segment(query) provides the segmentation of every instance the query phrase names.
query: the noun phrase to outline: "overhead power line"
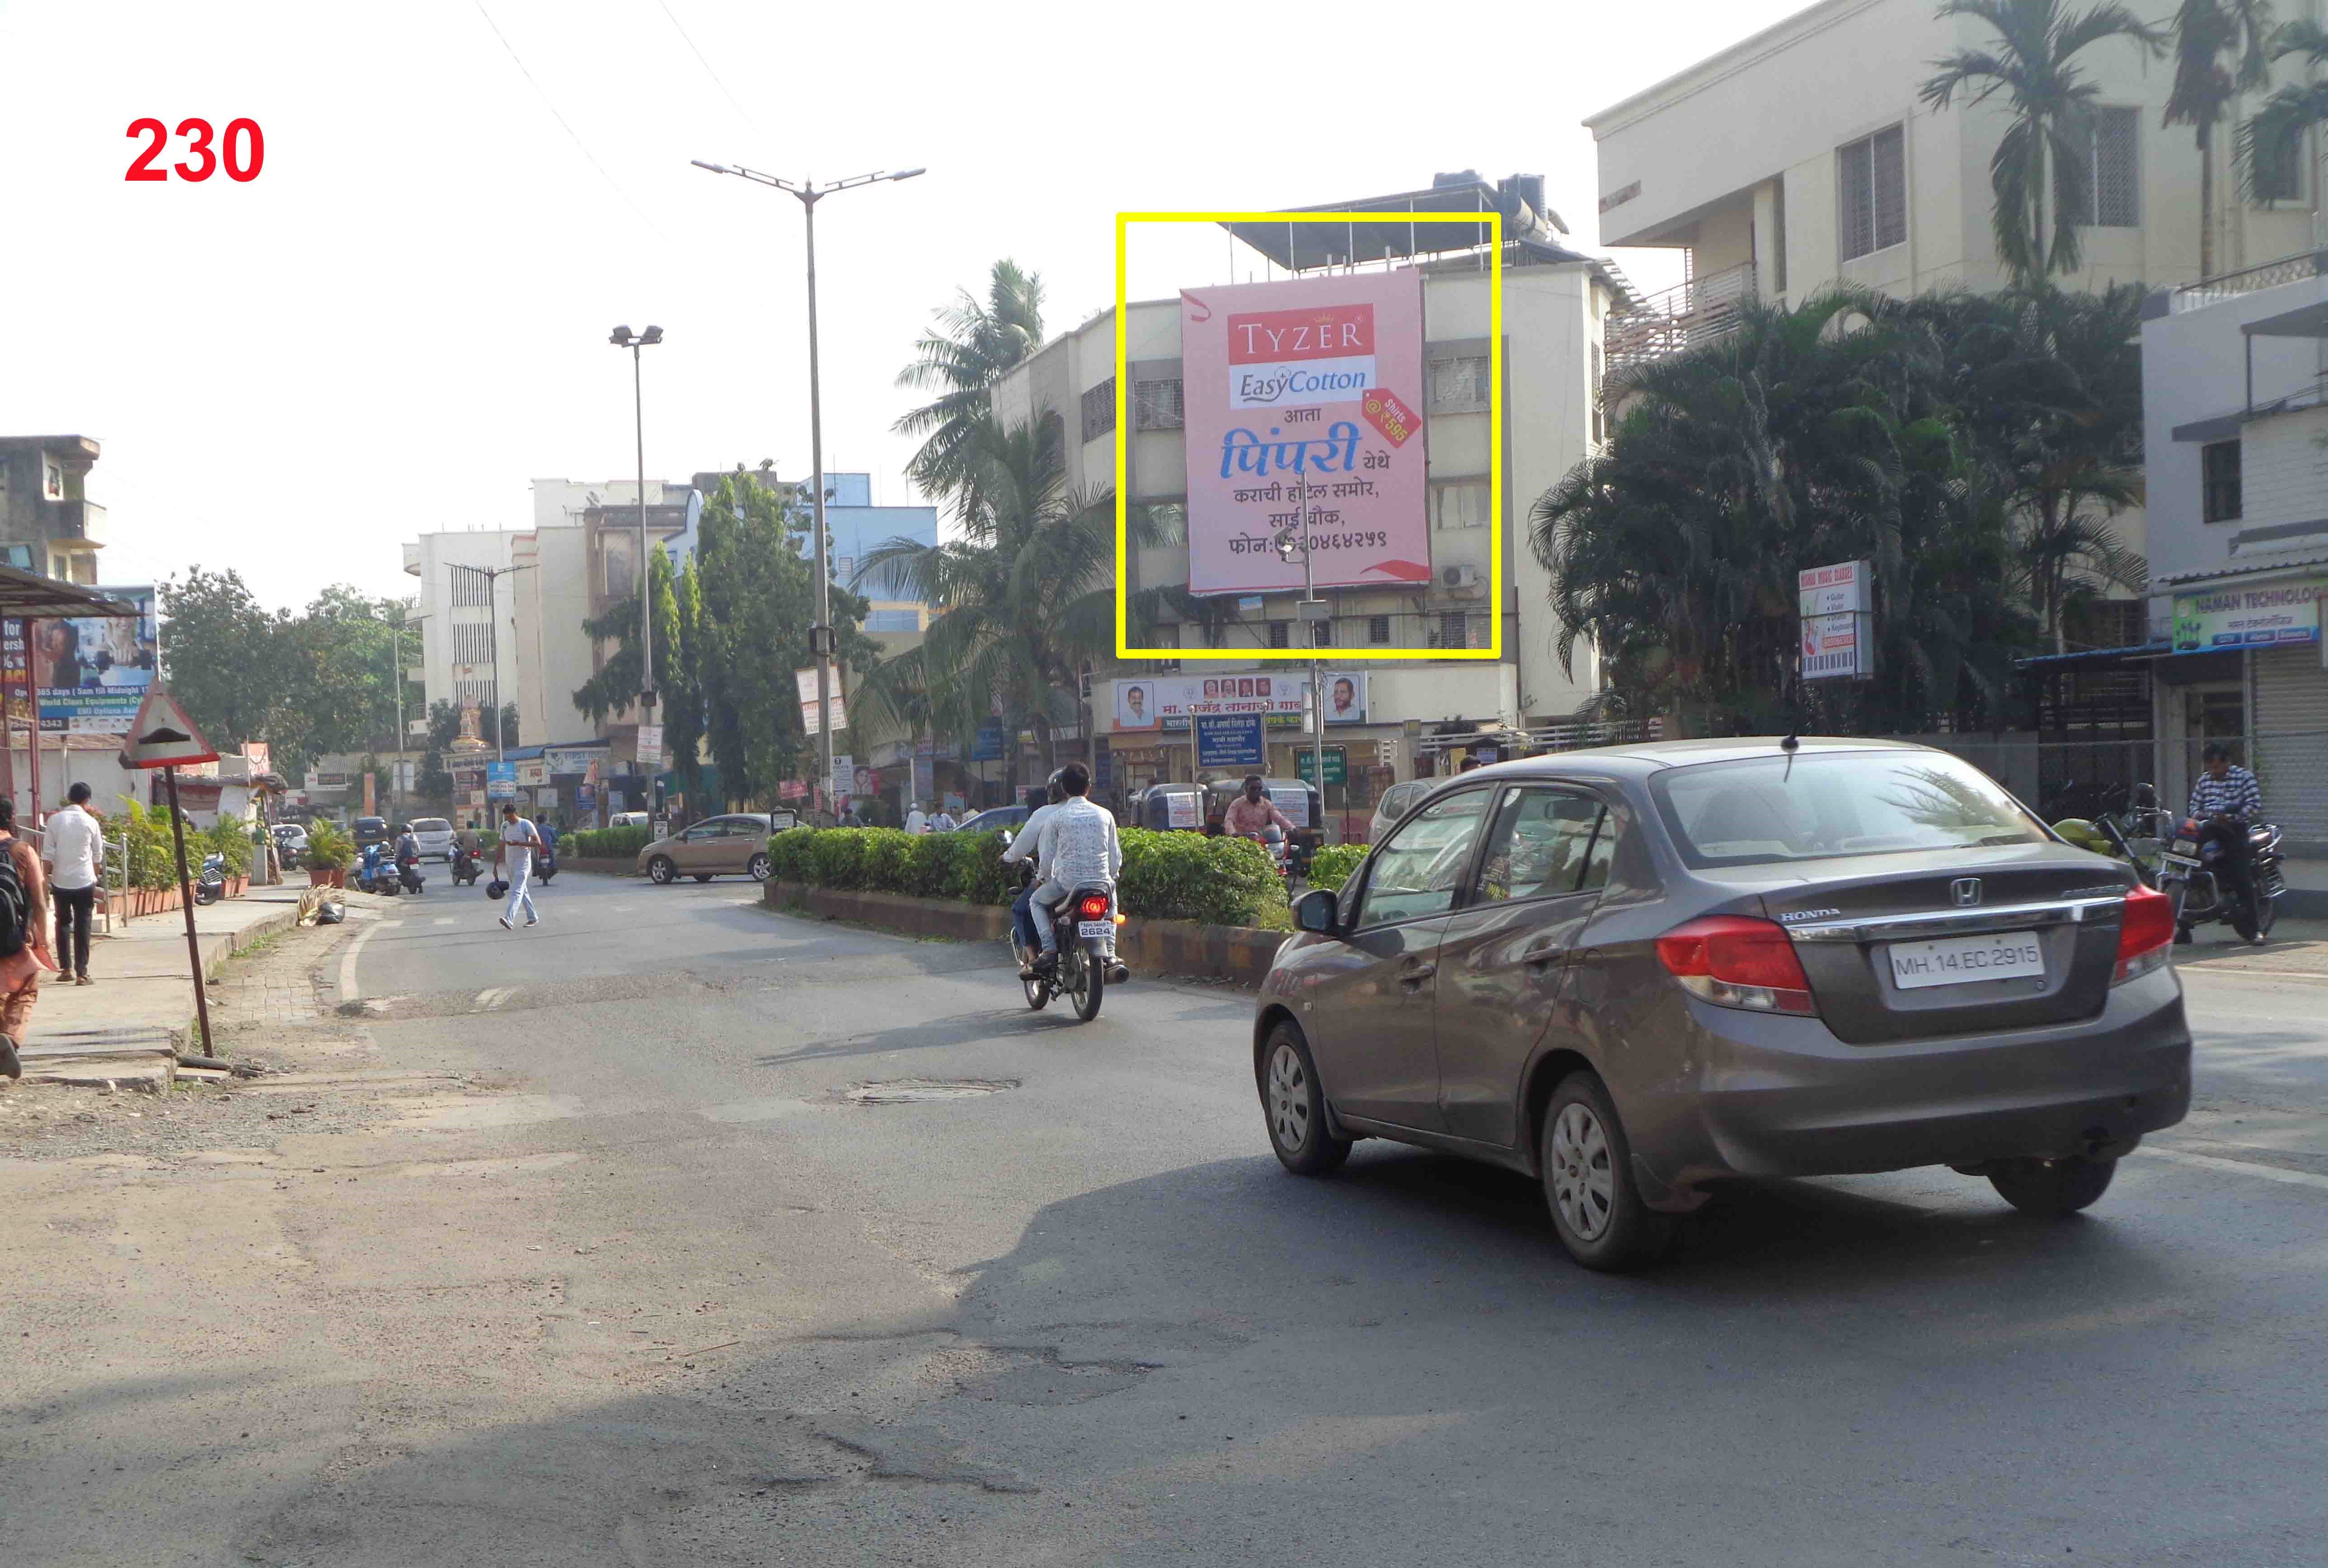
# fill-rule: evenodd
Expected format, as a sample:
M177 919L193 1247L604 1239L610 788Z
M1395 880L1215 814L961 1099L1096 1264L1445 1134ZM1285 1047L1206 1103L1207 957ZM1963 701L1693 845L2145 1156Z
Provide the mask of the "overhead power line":
M665 15L707 73L741 117L756 130L759 129L756 120L737 99L691 38L672 11L667 0L656 0Z
M652 217L640 207L595 155L541 86L486 9L483 0L472 0L480 14L546 107L586 159L631 210L662 238L668 240Z

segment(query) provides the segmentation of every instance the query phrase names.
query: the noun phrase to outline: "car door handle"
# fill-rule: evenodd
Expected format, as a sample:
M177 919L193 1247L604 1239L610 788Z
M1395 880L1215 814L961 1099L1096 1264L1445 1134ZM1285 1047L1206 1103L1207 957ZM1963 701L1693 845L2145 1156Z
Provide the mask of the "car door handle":
M1539 971L1560 961L1566 950L1557 947L1533 950L1523 955L1523 962L1527 968Z
M1399 976L1399 983L1403 988L1413 989L1435 975L1437 966L1433 963L1427 962L1411 966Z

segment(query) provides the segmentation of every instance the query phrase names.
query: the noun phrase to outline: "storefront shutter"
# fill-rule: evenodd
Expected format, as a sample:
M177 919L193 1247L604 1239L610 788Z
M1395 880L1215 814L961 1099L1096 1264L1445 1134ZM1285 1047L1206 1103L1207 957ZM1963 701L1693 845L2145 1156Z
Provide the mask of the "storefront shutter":
M2250 749L2264 798L2266 817L2280 826L2288 841L2328 845L2328 670L2323 669L2320 649L2312 645L2257 651L2252 655L2254 710L2249 727L2255 741Z

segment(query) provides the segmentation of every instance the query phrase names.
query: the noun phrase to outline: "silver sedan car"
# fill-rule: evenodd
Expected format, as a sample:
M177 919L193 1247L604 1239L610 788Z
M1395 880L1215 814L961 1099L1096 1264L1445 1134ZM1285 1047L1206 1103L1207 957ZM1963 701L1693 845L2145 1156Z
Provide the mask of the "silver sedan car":
M1514 1168L1542 1179L1560 1239L1587 1266L1615 1269L1651 1259L1713 1181L1735 1176L1810 1176L1943 1165L1987 1178L2008 1202L2034 1214L2068 1215L2100 1198L2121 1155L2188 1111L2192 1043L2172 954L2172 906L2122 863L2065 845L1984 772L1942 751L1870 740L1669 742L1528 759L1446 779L1371 853L1344 890L1307 893L1258 999L1252 1059L1270 1137L1281 1162L1300 1175L1330 1173L1362 1136L1394 1139Z

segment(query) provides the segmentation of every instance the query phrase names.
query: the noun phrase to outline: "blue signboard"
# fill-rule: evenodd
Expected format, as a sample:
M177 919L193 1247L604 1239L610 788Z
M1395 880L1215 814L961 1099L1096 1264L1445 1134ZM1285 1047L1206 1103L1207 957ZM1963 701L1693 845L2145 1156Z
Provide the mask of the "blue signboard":
M1197 762L1199 768L1262 767L1266 759L1263 716L1258 714L1216 715L1200 715L1196 719Z
M493 800L514 799L516 795L516 762L496 761L485 764L488 798Z
M1000 761L1004 754L1004 728L999 722L981 725L976 733L970 758L974 761Z

